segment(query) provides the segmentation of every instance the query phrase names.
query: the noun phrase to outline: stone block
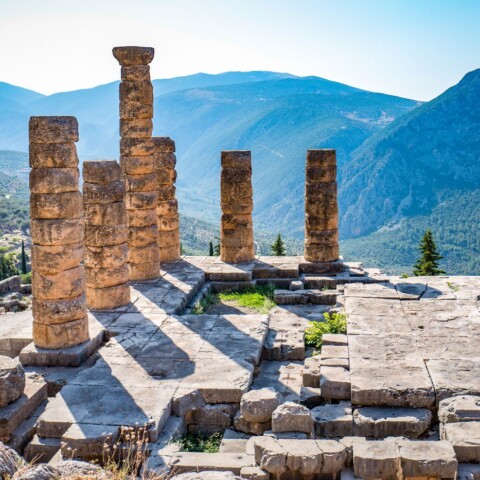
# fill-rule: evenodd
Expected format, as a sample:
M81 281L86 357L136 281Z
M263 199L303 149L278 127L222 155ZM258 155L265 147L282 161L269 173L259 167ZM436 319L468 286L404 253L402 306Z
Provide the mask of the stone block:
M159 231L167 231L178 230L179 228L179 217L178 213L173 215L169 217L163 216L158 217L158 227Z
M46 275L34 270L32 273L32 292L35 298L39 300L46 300L69 299L77 297L83 293L85 288L85 275L83 265L53 274Z
M155 173L151 174L125 175L125 187L127 192L150 192L155 191L157 186L156 179L156 174Z
M122 180L122 171L119 164L116 160L88 160L83 162L83 178L84 182L94 184L99 184L103 185Z
M300 403L310 409L312 409L316 407L324 404L324 400L321 394L321 389L313 387L302 386L300 392Z
M468 395L461 395L442 400L439 405L438 416L441 423L467 422L468 421L480 421L480 396Z
M32 220L43 219L67 219L80 218L82 215L82 196L80 192L76 191L74 192L70 192L46 194L36 194L32 193L30 196L30 216Z
M128 263L129 272L129 276L130 280L135 281L147 280L157 278L160 276L160 266L159 262L155 263Z
M130 246L128 253L128 262L134 264L157 263L159 262L159 251L157 243L152 243L147 245L141 246Z
M43 379L34 379L27 375L25 383L25 387L21 396L16 400L0 408L0 442L8 442L11 435L19 426L25 420L31 416L41 403L47 399L47 385Z
M187 413L201 408L205 406L205 400L201 392L197 389L183 389L179 388L175 393L173 397L172 410L172 414L180 417L184 417Z
M310 208L310 213L305 213L305 225L309 232L309 238L312 243L321 244L325 243L328 244L336 239L338 240L338 215L335 215L336 211L332 208L329 208L327 215L315 215L319 207L317 203L315 210Z
M221 166L226 167L246 169L251 169L251 151L221 151Z
M154 143L157 150L156 153L174 153L175 151L175 142L169 137L155 137L152 139Z
M158 202L162 202L175 200L176 191L176 187L173 185L162 185L162 188L157 188L158 198Z
M146 80L150 79L150 65L132 65L128 66L126 65L121 67L121 81L139 81Z
M78 345L89 340L88 324L87 315L84 318L64 323L54 324L42 324L34 321L33 326L33 340L36 346L40 348L51 349L55 349L66 348Z
M329 404L316 407L311 410L311 413L314 419L315 425L315 431L317 438L333 438L353 435L353 421L351 405L349 404L339 403L341 404Z
M78 168L74 167L72 168L33 168L30 172L30 192L34 194L49 194L71 192L76 192L78 189L79 173Z
M473 463L480 463L480 421L470 421L468 422L460 422L445 424L442 428L442 439L450 442L453 446L458 462Z
M148 156L153 155L154 151L154 147L153 143L151 139L125 138L120 139L120 155L129 157L142 156ZM134 102L127 102L130 103Z
M128 230L124 223L116 226L108 225L99 225L85 224L85 245L101 247L111 245L117 245L126 243L128 238Z
M119 115L121 119L149 119L153 118L153 104L146 104L138 102L130 102L120 102ZM137 154L128 154L122 153L121 149L121 155L132 156L136 156ZM128 151L127 149L122 151ZM143 155L143 153L138 154Z
M238 407L236 407L232 404L217 404L213 405L205 405L198 409L195 409L189 412L187 416L187 425L195 425L208 426L213 425L223 427L222 431L231 425L233 416L236 414Z
M320 386L320 374L321 360L320 356L316 355L305 359L303 373L303 386L317 388Z
M325 346L347 346L348 344L348 339L347 335L341 334L325 334L323 335L322 336L322 345Z
M84 182L83 187L83 200L84 204L110 204L116 202L123 202L125 194L125 186L123 180L118 180L116 181L112 181L104 184L96 183L90 183Z
M115 268L105 268L85 267L86 277L86 286L92 288L102 288L113 287L118 285L122 285L128 282L128 268L126 264L120 266Z
M351 394L350 372L346 369L341 367L337 367L321 366L320 387L323 396L328 399L341 400L350 400Z
M136 247L149 245L154 243L158 245L158 229L156 224L148 226L142 227L129 227L128 236L128 243L129 247Z
M67 299L40 300L36 298L33 298L33 315L36 322L46 324L54 324L63 323L84 318L87 313L86 310L86 296L82 293L76 297Z
M177 176L176 171L174 168L168 167L164 167L161 169L157 170L157 184L161 189L163 185L169 185L175 183Z
M134 227L146 227L154 225L157 225L157 215L155 209L150 209L146 210L127 210L127 224L129 228Z
M156 209L158 196L157 192L126 192L125 202L126 208L128 210L135 210Z
M23 393L25 386L25 373L20 363L15 359L0 355L0 408L5 406L18 399Z
M236 430L246 433L256 435L263 435L266 431L271 429L272 424L270 420L266 422L258 423L260 422L248 422L242 415L240 411L235 415L233 425Z
M151 118L143 118L133 119L120 119L120 134L122 138L150 138L152 134L153 130L153 123Z
M87 287L87 304L90 309L97 310L108 310L120 307L130 303L130 288L128 283L126 283L110 287L102 288L95 288Z
M113 51L113 56L115 57L122 67L129 66L134 66L147 65L151 63L153 59L154 55L154 48L149 47L127 46L123 46L119 47L114 47L112 51Z
M413 477L430 477L446 479L451 479L455 478L458 464L453 447L448 441L410 441L406 440L398 442L401 458L401 465L404 478ZM394 443L392 442L383 442L386 443Z
M401 462L399 449L395 442L383 441L372 441L368 442L357 442L353 444L353 463L355 476L366 480L375 479L392 479L399 478L401 470ZM424 476L422 475L404 475L405 477L410 476Z
M253 260L255 256L254 244L237 248L227 247L221 246L221 258L223 262L230 263L242 263L249 262Z
M320 359L335 358L349 358L348 347L344 345L327 345L323 344L320 355Z
M401 436L409 438L419 438L430 426L432 419L432 415L431 411L427 409L372 407L364 407L355 410L353 415L354 427L354 435L370 438L384 438L394 436Z
M246 421L256 423L263 423L271 421L272 414L282 401L281 395L272 388L269 387L256 390L251 390L243 395L240 404L240 410L243 417Z
M209 453L187 452L178 452L172 458L170 465L177 473L187 472L224 471L239 475L242 468L248 466L254 466L254 462L252 457L245 454L231 453Z
M250 466L252 467L243 467L240 471L240 477L242 478L254 480L269 480L270 478L270 474L259 467L255 466Z
M29 137L30 143L56 143L77 142L79 138L78 135L78 123L76 118L72 116L31 116L29 123Z
M77 219L73 220L64 219L66 220L55 219L53 220L31 220L30 225L31 236L33 244L46 245L63 245L82 242L84 237L84 231L82 222Z
M62 456L65 458L73 457L91 461L95 460L102 461L109 455L108 449L110 449L110 455L113 455L112 448L119 438L119 426L73 423L62 436L61 441L61 446Z
M302 476L317 475L322 471L323 461L323 453L314 440L293 440L279 439L278 442L281 447L287 452L286 465L287 469L293 474L299 474Z
M86 267L101 268L109 268L113 269L118 268L125 264L128 256L128 248L126 243L121 243L123 244L104 246L86 246L84 250L84 263Z
M313 434L314 428L314 420L309 409L302 405L291 402L286 402L276 408L272 415L272 430L274 433L281 432L303 432L309 434Z
M323 182L336 182L336 174L337 170L336 165L326 165L322 166L306 166L306 177L308 182L316 183Z
M25 461L34 463L43 462L49 462L60 449L61 445L59 439L47 438L42 438L37 435L35 435L31 441L26 447L24 453Z
M158 217L175 215L178 213L178 202L175 198L174 200L163 201L159 201L157 205L156 212L156 213Z
M123 156L120 157L120 161L121 169L125 174L130 175L151 174L155 172L155 158L153 155L149 156L142 155L144 156L137 156L133 157Z
M180 241L177 245L168 247L164 247L160 246L159 248L160 262L163 263L168 262L172 262L179 259L181 257L180 252ZM159 238L159 242L160 244L160 240Z
M307 154L306 161L307 167L328 167L336 165L336 150L332 149L311 149L307 150Z
M289 285L289 290L292 291L303 290L304 288L304 284L302 281L298 280L293 280L295 281L291 281Z
M83 244L81 243L75 243L63 245L39 245L33 244L31 248L31 259L35 269L45 275L54 274L77 267L81 262L83 258Z
M74 143L69 142L67 143L43 143L30 143L29 148L29 160L31 168L76 168L79 162L75 145Z

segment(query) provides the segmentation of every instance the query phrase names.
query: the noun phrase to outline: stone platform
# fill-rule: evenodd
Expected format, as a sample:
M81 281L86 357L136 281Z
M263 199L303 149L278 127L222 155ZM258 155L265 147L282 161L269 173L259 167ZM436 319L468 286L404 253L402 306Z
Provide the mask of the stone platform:
M131 285L132 304L112 311L90 312L92 325L104 334L104 344L80 366L71 368L27 366L27 375L46 380L50 399L27 433L35 436L26 450L33 454L75 456L90 460L101 458L105 442L125 442L122 427L146 430L150 457L145 469L163 469L173 465L179 471L216 469L233 471L245 475L311 475L310 468L320 468L323 475L367 475L388 467L394 476L449 478L453 471L470 472L480 460L479 422L458 417L457 423L437 424L437 413L443 399L459 395L480 395L480 312L477 304L480 282L478 277L389 278L377 270L363 269L360 264L334 264L331 271L304 261L301 257L264 257L247 264L229 265L213 257L185 257L176 263L164 264L161 278ZM335 290L336 305L299 304L275 306L269 314L187 315L188 308L207 287L271 282L284 288L292 281L303 283L306 290ZM285 402L306 406L284 422L290 430L271 432L272 420L254 424L241 420L242 395L251 389L261 391L266 388L274 388ZM321 353L313 358L304 345L304 332L310 321L323 321L323 313L333 310L348 313L348 335L326 335ZM229 431L224 454L182 454L171 441L186 431L208 433ZM31 318L27 313L0 317L0 344L13 357L28 349ZM277 473L270 456L287 461ZM311 415L311 425L305 430L305 419ZM473 462L473 467L462 465L463 461ZM461 431L468 431L468 439L462 437ZM389 445L388 436L397 439Z

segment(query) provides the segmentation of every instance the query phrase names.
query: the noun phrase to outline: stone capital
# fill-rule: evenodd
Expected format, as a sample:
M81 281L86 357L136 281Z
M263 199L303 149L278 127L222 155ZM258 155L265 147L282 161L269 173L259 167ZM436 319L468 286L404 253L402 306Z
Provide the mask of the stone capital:
M151 63L154 57L154 48L150 47L126 46L119 47L114 47L112 51L114 56L118 61L120 65L125 66L134 66L147 65Z

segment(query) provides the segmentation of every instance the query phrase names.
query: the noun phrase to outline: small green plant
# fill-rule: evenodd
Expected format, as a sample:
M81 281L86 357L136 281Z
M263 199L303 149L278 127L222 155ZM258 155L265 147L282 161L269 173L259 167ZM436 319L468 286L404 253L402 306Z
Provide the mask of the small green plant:
M31 272L29 272L25 274L21 274L21 278L22 284L31 284Z
M401 278L405 278L403 279L409 278L409 275L405 273L404 272L401 276Z
M268 313L270 309L276 305L273 299L275 286L271 285L267 285L265 286L258 286L254 288L238 291L228 291L219 293L218 296L222 301L236 301L239 306L250 308L259 312L260 313Z
M217 296L213 294L208 293L203 297L195 304L191 310L191 313L197 315L203 314L207 311L210 306L215 304L218 303L218 298Z
M322 338L324 334L332 333L333 334L346 334L347 328L346 315L338 312L334 312L330 313L324 313L325 322L310 322L310 326L305 331L305 344L307 348L312 348L317 352L321 350L322 344Z
M189 433L180 438L177 442L180 446L182 451L187 452L193 452L216 453L219 451L220 446L223 434L219 433L215 433L208 436L205 436L198 434Z
M447 282L448 287L454 292L458 292L460 289L460 287L456 285L451 282Z

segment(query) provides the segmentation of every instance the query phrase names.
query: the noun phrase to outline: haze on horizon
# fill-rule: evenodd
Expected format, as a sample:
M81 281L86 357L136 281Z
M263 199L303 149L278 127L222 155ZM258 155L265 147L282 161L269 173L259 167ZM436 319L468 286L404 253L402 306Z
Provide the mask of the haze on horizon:
M387 93L419 100L430 100L460 80L467 72L480 67L480 2L476 0L335 0L137 0L133 2L125 0L0 0L0 80L47 94L95 86L118 79L119 68L111 53L112 47L118 45L155 46L156 54L152 67L152 78L167 78L198 73L219 73L227 71L270 70L303 76L315 75L372 91Z

